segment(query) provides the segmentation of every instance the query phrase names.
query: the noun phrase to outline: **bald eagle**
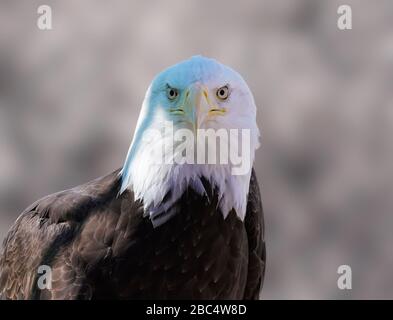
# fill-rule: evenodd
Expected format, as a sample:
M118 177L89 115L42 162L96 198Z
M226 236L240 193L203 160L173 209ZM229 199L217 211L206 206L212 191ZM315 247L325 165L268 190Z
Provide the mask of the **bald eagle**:
M256 122L256 108L252 94L246 83L238 73L213 59L197 56L172 66L156 76L146 92L134 136L123 167L107 175L80 186L44 197L28 207L18 218L6 237L0 259L0 298L5 299L258 299L264 278L265 262L264 222L259 188L255 173L252 167L255 151L259 145L259 132ZM221 134L216 136L225 142L212 146L196 134L202 130ZM243 169L239 170L239 157L232 157L233 145L245 153ZM42 265L48 268L49 282L43 287L39 285ZM229 152L229 159L217 161L214 155L224 155ZM235 134L239 130L247 133L246 140ZM176 139L176 132L189 139Z

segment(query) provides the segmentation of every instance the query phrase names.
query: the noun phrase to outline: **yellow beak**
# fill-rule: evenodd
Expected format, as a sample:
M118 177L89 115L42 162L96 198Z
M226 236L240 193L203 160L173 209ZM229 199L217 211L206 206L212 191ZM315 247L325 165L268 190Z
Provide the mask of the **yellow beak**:
M183 97L183 103L181 103L179 108L173 109L171 111L172 114L185 115L186 121L192 124L194 131L199 128L203 122L212 117L219 115L224 115L227 109L217 106L216 101L210 95L208 88L202 84L196 83L187 88Z

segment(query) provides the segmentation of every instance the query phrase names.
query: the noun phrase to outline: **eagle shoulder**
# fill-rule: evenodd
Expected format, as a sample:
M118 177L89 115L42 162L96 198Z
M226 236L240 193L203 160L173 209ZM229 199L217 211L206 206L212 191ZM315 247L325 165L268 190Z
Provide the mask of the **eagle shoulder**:
M255 171L253 168L251 176L245 221L245 227L247 232L249 251L248 276L244 295L244 299L248 300L251 299L259 299L260 292L263 285L266 262L266 249L264 237L264 220L261 196Z
M103 207L117 196L119 185L119 169L110 174L74 188L49 195L35 202L22 212L8 233L3 244L3 251L0 257L0 298L7 299L23 299L50 298L69 299L77 297L81 298L85 295L89 295L89 289L83 282L83 270L78 270L82 263L72 247L66 246L72 243L79 234L84 221L94 212L96 208ZM52 269L52 278L55 289L50 290L37 290L38 268L42 265L49 265ZM72 285L66 280L78 279Z

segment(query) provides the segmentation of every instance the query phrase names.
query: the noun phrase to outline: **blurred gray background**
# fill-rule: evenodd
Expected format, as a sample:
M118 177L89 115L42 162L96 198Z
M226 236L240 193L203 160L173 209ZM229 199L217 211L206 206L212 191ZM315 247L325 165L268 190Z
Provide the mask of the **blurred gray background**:
M239 71L252 89L258 106L258 119L262 134L262 147L258 151L255 165L261 186L265 213L268 262L262 299L314 299L393 298L393 0L318 1L314 0L194 1L40 1L0 0L0 241L23 208L42 196L86 182L121 166L129 146L145 91L154 75L166 67L196 54L213 57ZM352 5L354 30L340 31L337 27L337 7L342 4ZM37 7L42 4L51 5L53 12L53 31L40 31L37 27ZM337 286L337 267L343 264L352 266L353 290L339 290Z

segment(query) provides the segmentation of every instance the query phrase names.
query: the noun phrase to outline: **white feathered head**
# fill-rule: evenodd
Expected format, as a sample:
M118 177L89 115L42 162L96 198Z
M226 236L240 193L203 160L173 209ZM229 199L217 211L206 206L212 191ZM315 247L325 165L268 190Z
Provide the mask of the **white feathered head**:
M218 189L219 197L219 207L225 218L230 210L234 209L239 218L243 220L245 215L250 178L255 151L259 145L259 132L256 122L256 108L253 96L245 81L237 72L215 60L199 56L195 56L165 70L154 79L148 89L144 100L134 136L124 165L121 172L122 180L121 192L128 188L134 192L136 200L143 201L145 212L156 226L161 224L171 217L171 213L164 214L189 186L202 195L205 191L201 180L202 176Z

